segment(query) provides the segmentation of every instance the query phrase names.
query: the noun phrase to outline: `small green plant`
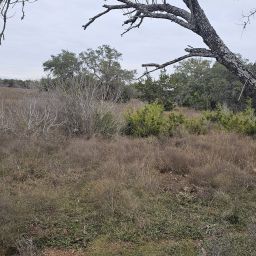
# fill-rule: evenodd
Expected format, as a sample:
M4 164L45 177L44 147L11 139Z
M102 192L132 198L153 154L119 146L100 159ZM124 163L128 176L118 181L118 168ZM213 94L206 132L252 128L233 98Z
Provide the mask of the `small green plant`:
M196 118L186 119L185 121L185 125L186 131L187 129L189 133L195 134L197 135L206 134L209 129L208 130L208 125L209 121L208 121L203 117L198 117L200 118Z
M116 133L118 129L118 124L114 118L111 112L102 113L98 112L95 116L95 132L102 135L106 137L110 137Z
M168 117L168 119L166 123L166 128L168 135L173 136L175 132L180 127L184 124L186 120L185 119L184 115L180 114L182 113L172 112Z
M252 107L250 102L248 102L248 104L247 108L243 111L235 113L224 107L220 106L219 105L216 111L208 112L210 111L204 112L204 117L208 120L214 123L217 123L220 127L221 128L228 131L232 131L248 135L252 135L256 134L256 117L254 109Z
M184 129L193 134L206 134L208 130L208 125L209 121L205 117L187 118L183 114L176 112L172 112L169 114L164 114L164 107L156 103L145 105L142 109L132 112L128 112L125 117L126 119L126 125L125 132L127 135L131 135L139 137L155 136L162 135L173 136L179 129Z
M152 103L154 104L149 104L143 107L143 108L136 111L129 111L125 116L127 124L125 129L125 133L128 135L132 135L140 137L146 137L152 135L156 136L160 134L166 122L163 114L164 110L163 106L156 103Z

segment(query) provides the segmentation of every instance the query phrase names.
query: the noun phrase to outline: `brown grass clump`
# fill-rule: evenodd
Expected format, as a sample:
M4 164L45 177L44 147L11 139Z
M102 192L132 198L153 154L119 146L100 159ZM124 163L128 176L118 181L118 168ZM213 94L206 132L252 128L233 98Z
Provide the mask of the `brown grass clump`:
M35 249L31 238L44 241L45 237L63 236L69 238L74 231L64 228L59 229L58 225L66 225L67 217L76 223L84 223L81 232L85 232L86 222L83 217L87 208L95 214L91 218L94 224L104 221L108 218L123 218L132 219L138 230L147 229L153 221L144 211L153 211L157 204L151 205L150 201L158 198L165 197L165 193L173 193L182 202L191 201L196 196L209 198L209 192L212 198L218 193L240 193L254 189L256 184L255 160L256 146L254 141L246 137L226 133L195 136L189 135L185 137L160 140L155 138L139 139L133 139L122 137L116 137L110 140L96 138L88 139L63 139L55 137L51 139L44 139L26 138L22 139L8 138L7 135L1 137L0 199L0 211L2 231L0 233L1 247L8 247L15 245L19 241L26 241L19 246L28 245L28 248L19 247L24 251ZM20 240L21 234L26 234L29 240ZM126 222L123 227L126 233L130 228ZM231 216L228 220L234 218L231 211ZM112 232L109 226L107 232ZM76 216L74 221L71 216Z
M39 255L42 251L46 255L192 255L205 251L211 256L224 251L228 255L254 255L255 243L256 149L255 140L242 135L213 131L205 135L180 134L171 138L163 137L134 138L116 135L104 137L95 135L89 136L83 134L75 137L67 136L58 129L44 136L40 133L12 133L2 129L0 136L0 254ZM219 241L224 236L226 242Z

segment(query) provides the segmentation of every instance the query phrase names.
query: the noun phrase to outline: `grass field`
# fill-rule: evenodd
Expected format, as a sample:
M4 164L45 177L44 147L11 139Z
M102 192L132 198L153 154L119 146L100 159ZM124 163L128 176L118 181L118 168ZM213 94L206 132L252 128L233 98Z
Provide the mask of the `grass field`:
M44 136L27 136L0 131L0 255L86 256L128 255L155 256L175 255L180 256L207 255L241 256L256 255L256 143L254 139L238 134L212 131L205 135L180 134L171 138L163 137L135 138L117 135L110 138L103 138L99 136L93 136L89 139L83 136L77 137L70 137L55 133ZM21 97L29 98L36 92L0 88L0 99L15 101ZM182 110L189 114L195 111Z

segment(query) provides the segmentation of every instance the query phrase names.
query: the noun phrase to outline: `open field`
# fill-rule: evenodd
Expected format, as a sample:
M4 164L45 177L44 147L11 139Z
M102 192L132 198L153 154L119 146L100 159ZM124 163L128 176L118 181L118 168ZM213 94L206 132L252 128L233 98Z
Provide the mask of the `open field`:
M16 88L0 87L0 100L17 100L21 99L25 97L29 97L35 95L36 95L37 91L36 89L28 89Z
M256 141L247 136L219 131L211 131L205 135L180 134L173 137L162 137L134 138L117 134L111 137L93 136L68 136L54 132L44 135L26 133L16 134L1 130L0 138L0 255L30 255L59 256L140 255L151 256L178 255L207 255L241 256L256 255ZM15 95L23 95L23 91L16 90ZM194 111L183 110L190 115ZM120 112L127 107L122 105Z

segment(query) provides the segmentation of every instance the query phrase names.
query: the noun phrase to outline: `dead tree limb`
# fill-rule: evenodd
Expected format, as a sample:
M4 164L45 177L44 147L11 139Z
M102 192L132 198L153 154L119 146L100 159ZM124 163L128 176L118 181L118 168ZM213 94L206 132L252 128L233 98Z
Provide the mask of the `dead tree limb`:
M146 74L173 64L190 57L200 57L215 58L219 63L223 64L226 68L239 77L240 81L244 84L255 87L256 83L256 78L241 61L226 45L214 29L204 11L200 5L199 0L179 0L184 3L184 8L173 5L171 0L164 0L160 1L154 0L115 0L116 4L104 4L103 7L105 11L98 14L91 18L88 23L83 26L86 29L101 16L116 10L123 10L123 14L125 18L123 24L124 26L128 26L125 30L123 34L128 32L136 28L139 28L146 19L162 19L176 24L186 29L191 31L200 36L207 47L207 49L197 48L188 48L184 50L188 53L185 55L162 64L149 63L142 66L146 67L150 67L154 69L146 72Z
M5 32L8 18L10 17L8 15L10 10L11 9L17 5L20 5L22 14L21 15L21 19L24 19L25 15L25 4L37 1L38 0L0 0L0 18L2 25L1 23L0 36L0 46L5 37Z
M252 10L248 13L250 14L243 15L244 20L243 27L245 30L246 28L250 23L253 16L254 17L256 14L256 9Z

